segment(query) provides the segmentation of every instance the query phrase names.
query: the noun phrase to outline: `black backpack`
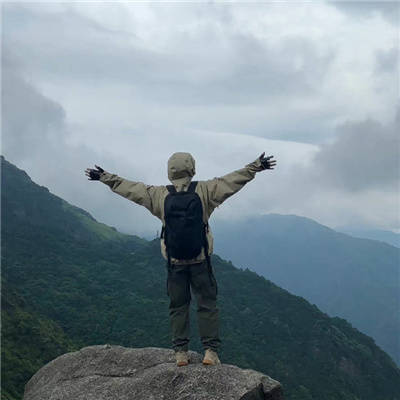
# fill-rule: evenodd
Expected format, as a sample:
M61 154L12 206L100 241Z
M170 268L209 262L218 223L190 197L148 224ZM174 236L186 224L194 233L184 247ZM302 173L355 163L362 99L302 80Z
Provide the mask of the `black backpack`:
M187 260L196 258L200 253L203 246L207 249L206 230L206 225L203 220L203 207L199 195L194 191L197 185L196 181L191 183L187 191L177 192L173 185L167 185L169 193L166 197L164 205L164 211L165 227L163 227L161 235L164 239L168 257L170 264L170 258L183 259Z
M196 258L200 253L203 246L204 248L210 281L211 285L216 285L208 252L208 243L206 233L208 229L208 224L203 222L203 208L200 197L195 191L198 181L192 181L187 191L177 192L173 185L168 185L167 188L169 192L165 199L164 206L164 212L165 226L162 227L161 236L164 240L166 248L168 260L168 273L170 273L171 263L171 258L190 260Z

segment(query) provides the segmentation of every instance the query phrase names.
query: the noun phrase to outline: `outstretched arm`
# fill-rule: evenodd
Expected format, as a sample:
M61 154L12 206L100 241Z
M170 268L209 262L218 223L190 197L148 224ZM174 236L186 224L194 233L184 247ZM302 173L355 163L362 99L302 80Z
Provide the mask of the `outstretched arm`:
M265 157L265 151L253 162L247 165L243 168L230 173L221 177L218 177L211 180L205 181L207 189L208 197L209 215L217 207L221 204L228 198L240 190L243 186L254 178L256 173L268 169L274 169L276 162L272 156Z
M134 202L145 207L154 215L161 219L161 212L159 204L160 191L161 187L151 185L147 185L141 182L130 181L115 174L112 174L105 171L100 167L96 165L96 169L87 168L85 172L89 179L90 180L98 180L110 187L113 192Z

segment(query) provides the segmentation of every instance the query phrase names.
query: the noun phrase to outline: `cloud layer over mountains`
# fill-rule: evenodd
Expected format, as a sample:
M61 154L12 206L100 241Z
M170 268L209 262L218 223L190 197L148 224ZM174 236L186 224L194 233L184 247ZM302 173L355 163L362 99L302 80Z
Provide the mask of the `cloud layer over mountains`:
M331 226L347 224L392 229L400 229L398 217L399 163L398 52L397 25L391 16L400 10L398 3L385 7L364 3L351 7L328 3L272 3L263 5L222 3L72 3L68 4L32 3L3 3L2 79L3 91L2 114L2 146L4 155L56 194L91 212L100 220L124 230L141 234L155 233L159 225L146 211L118 197L100 184L87 181L82 170L95 164L127 178L153 184L167 184L166 161L174 151L190 151L197 161L197 179L208 179L242 167L264 151L278 159L278 169L258 175L255 181L215 213L221 219L269 212L294 213L310 217Z

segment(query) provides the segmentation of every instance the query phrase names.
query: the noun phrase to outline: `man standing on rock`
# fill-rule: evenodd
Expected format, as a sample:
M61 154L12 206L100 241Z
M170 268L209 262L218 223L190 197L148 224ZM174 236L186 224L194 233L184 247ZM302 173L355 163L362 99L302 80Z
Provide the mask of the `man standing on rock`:
M189 323L189 309L192 289L197 301L197 317L200 336L205 352L203 364L208 365L220 364L217 352L221 342L219 338L219 324L217 303L217 284L212 269L210 259L213 249L213 239L208 220L214 209L254 178L256 173L268 169L274 169L276 162L272 156L266 157L264 152L253 162L240 169L221 177L205 181L192 181L195 171L195 161L189 153L177 152L168 159L168 177L172 184L167 186L155 186L128 180L107 172L96 165L96 169L87 168L85 172L90 180L98 180L109 186L112 191L146 208L162 221L161 246L162 255L167 261L168 270L167 291L170 298L169 312L172 332L172 342L178 366L188 365Z

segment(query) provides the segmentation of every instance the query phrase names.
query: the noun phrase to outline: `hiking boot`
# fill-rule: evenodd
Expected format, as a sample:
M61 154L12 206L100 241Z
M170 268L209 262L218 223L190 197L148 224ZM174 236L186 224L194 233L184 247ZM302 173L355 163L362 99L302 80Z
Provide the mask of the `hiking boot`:
M204 358L202 362L205 365L216 365L221 364L220 360L219 359L218 354L214 351L210 349L206 349Z
M189 364L189 360L188 353L187 351L177 351L176 353L175 351L176 363L178 367L183 366L185 366Z

